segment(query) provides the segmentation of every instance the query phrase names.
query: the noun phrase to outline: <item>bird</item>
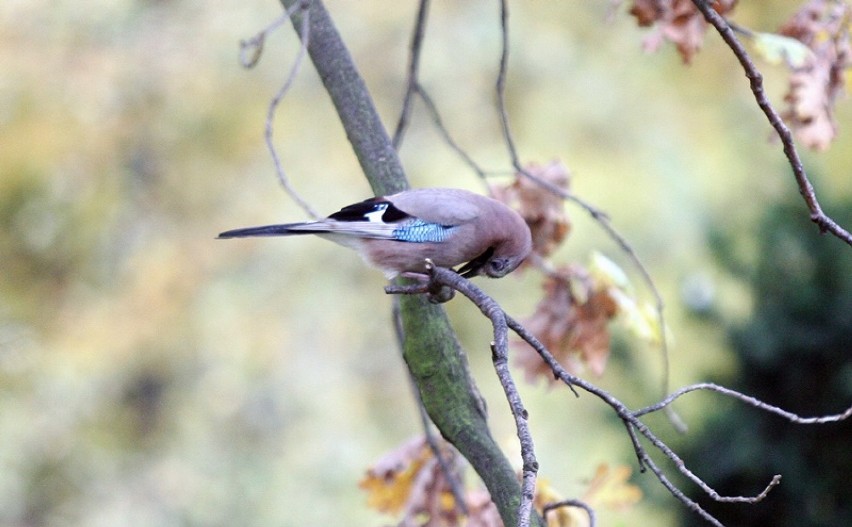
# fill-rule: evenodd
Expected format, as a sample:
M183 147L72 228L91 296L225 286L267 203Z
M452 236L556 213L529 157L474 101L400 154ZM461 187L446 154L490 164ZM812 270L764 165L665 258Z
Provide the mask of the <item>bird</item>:
M415 277L427 274L427 260L440 267L451 268L466 278L482 275L492 278L500 278L515 270L529 254L532 246L530 229L519 213L498 200L465 190L453 188L420 188L368 199L345 207L321 220L243 228L225 231L217 236L221 239L263 236L283 236L313 234L358 251L368 264L383 271L388 280L401 275Z

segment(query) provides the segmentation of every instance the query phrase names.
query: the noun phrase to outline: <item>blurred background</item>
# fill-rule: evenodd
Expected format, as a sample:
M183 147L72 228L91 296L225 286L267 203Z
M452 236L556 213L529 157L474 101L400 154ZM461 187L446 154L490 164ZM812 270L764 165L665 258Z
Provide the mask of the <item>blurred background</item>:
M370 510L357 484L372 461L421 429L392 330L383 277L344 249L316 238L214 241L222 229L303 219L304 214L281 189L262 138L267 104L282 83L299 46L287 25L267 39L260 65L247 71L238 64L238 43L268 25L281 11L277 2L172 0L63 2L4 0L0 6L0 414L0 526L337 525L382 525L393 521ZM574 192L605 210L648 267L664 296L671 333L672 386L714 378L806 415L837 413L849 405L852 388L852 249L815 232L778 146L730 52L713 33L688 67L670 46L653 55L642 51L643 29L611 2L516 2L512 4L509 108L522 160L543 163L558 159L570 167ZM851 468L849 424L805 429L752 412L726 422L742 406L698 393L677 404L692 431L679 438L662 418L649 419L722 494L756 494L775 472L785 474L776 502L755 506L728 504L713 510L732 525L849 525L852 495L840 475ZM486 169L510 173L492 94L499 55L499 9L495 2L436 0L430 13L421 76L457 141ZM322 214L371 194L311 64L306 64L276 117L276 143L294 187ZM523 386L544 476L566 497L581 494L598 463L635 464L624 430L600 402L539 384ZM415 3L329 0L327 4L389 127L394 125L401 104ZM400 154L412 185L484 189L418 108ZM458 298L447 306L490 407L495 435L518 462L515 431L490 363L489 328L473 308ZM616 326L610 367L596 382L633 406L649 404L660 395L660 351L637 342ZM803 153L827 211L852 226L850 105L839 106L840 139L827 153ZM650 476L633 476L647 497L630 511L600 511L602 525L698 525ZM652 300L622 252L581 210L569 208L574 229L557 262L586 261L592 250L603 252L630 273L640 298ZM528 273L480 284L518 318L530 315L540 295L540 275ZM744 2L735 14L740 25L771 32L798 7L798 1ZM770 98L780 106L786 86L783 68L762 65ZM784 520L754 519L785 504Z

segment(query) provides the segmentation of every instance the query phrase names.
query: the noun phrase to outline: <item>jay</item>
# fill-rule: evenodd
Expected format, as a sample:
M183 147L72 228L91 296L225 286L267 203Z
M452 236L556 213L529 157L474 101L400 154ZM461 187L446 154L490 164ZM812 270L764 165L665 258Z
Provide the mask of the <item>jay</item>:
M357 250L367 263L383 271L387 277L425 273L427 258L438 266L449 268L461 266L457 271L464 277L483 275L498 279L516 269L531 251L531 232L523 218L515 211L497 200L464 190L445 188L412 189L388 196L373 198L347 206L320 221L272 225L231 230L219 234L219 238L313 234Z

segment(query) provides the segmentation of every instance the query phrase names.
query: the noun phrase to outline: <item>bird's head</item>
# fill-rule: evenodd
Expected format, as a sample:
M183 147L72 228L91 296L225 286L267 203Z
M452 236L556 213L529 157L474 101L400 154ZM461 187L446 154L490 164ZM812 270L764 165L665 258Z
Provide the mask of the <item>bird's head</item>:
M530 229L526 222L516 211L509 209L510 213L505 214L501 231L502 236L498 238L499 242L495 244L493 253L487 260L481 271L491 278L500 278L515 270L528 256L532 248L532 239Z
M482 267L482 272L486 275L492 278L500 278L515 270L522 262L524 258L514 258L506 256L508 257L495 257L491 259Z
M525 221L516 212L512 211L507 220L502 222L500 232L493 235L493 243L483 253L460 268L459 273L468 278L479 275L485 275L492 278L500 278L512 272L524 261L531 251L532 243L530 231Z

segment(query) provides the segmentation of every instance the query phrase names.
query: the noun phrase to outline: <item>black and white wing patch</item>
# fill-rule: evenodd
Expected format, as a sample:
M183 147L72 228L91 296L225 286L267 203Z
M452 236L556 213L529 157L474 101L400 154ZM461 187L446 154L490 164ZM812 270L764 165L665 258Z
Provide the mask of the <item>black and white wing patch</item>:
M380 198L372 198L361 202L347 206L329 216L327 219L344 222L379 222L388 224L402 221L411 217L408 214L398 209L391 203Z
M372 198L356 204L350 205L329 216L327 221L322 223L341 222L339 231L346 231L368 237L390 239L402 242L423 243L438 243L446 240L452 233L456 227L452 225L444 225L426 221L412 216L396 207L393 203L377 198Z

